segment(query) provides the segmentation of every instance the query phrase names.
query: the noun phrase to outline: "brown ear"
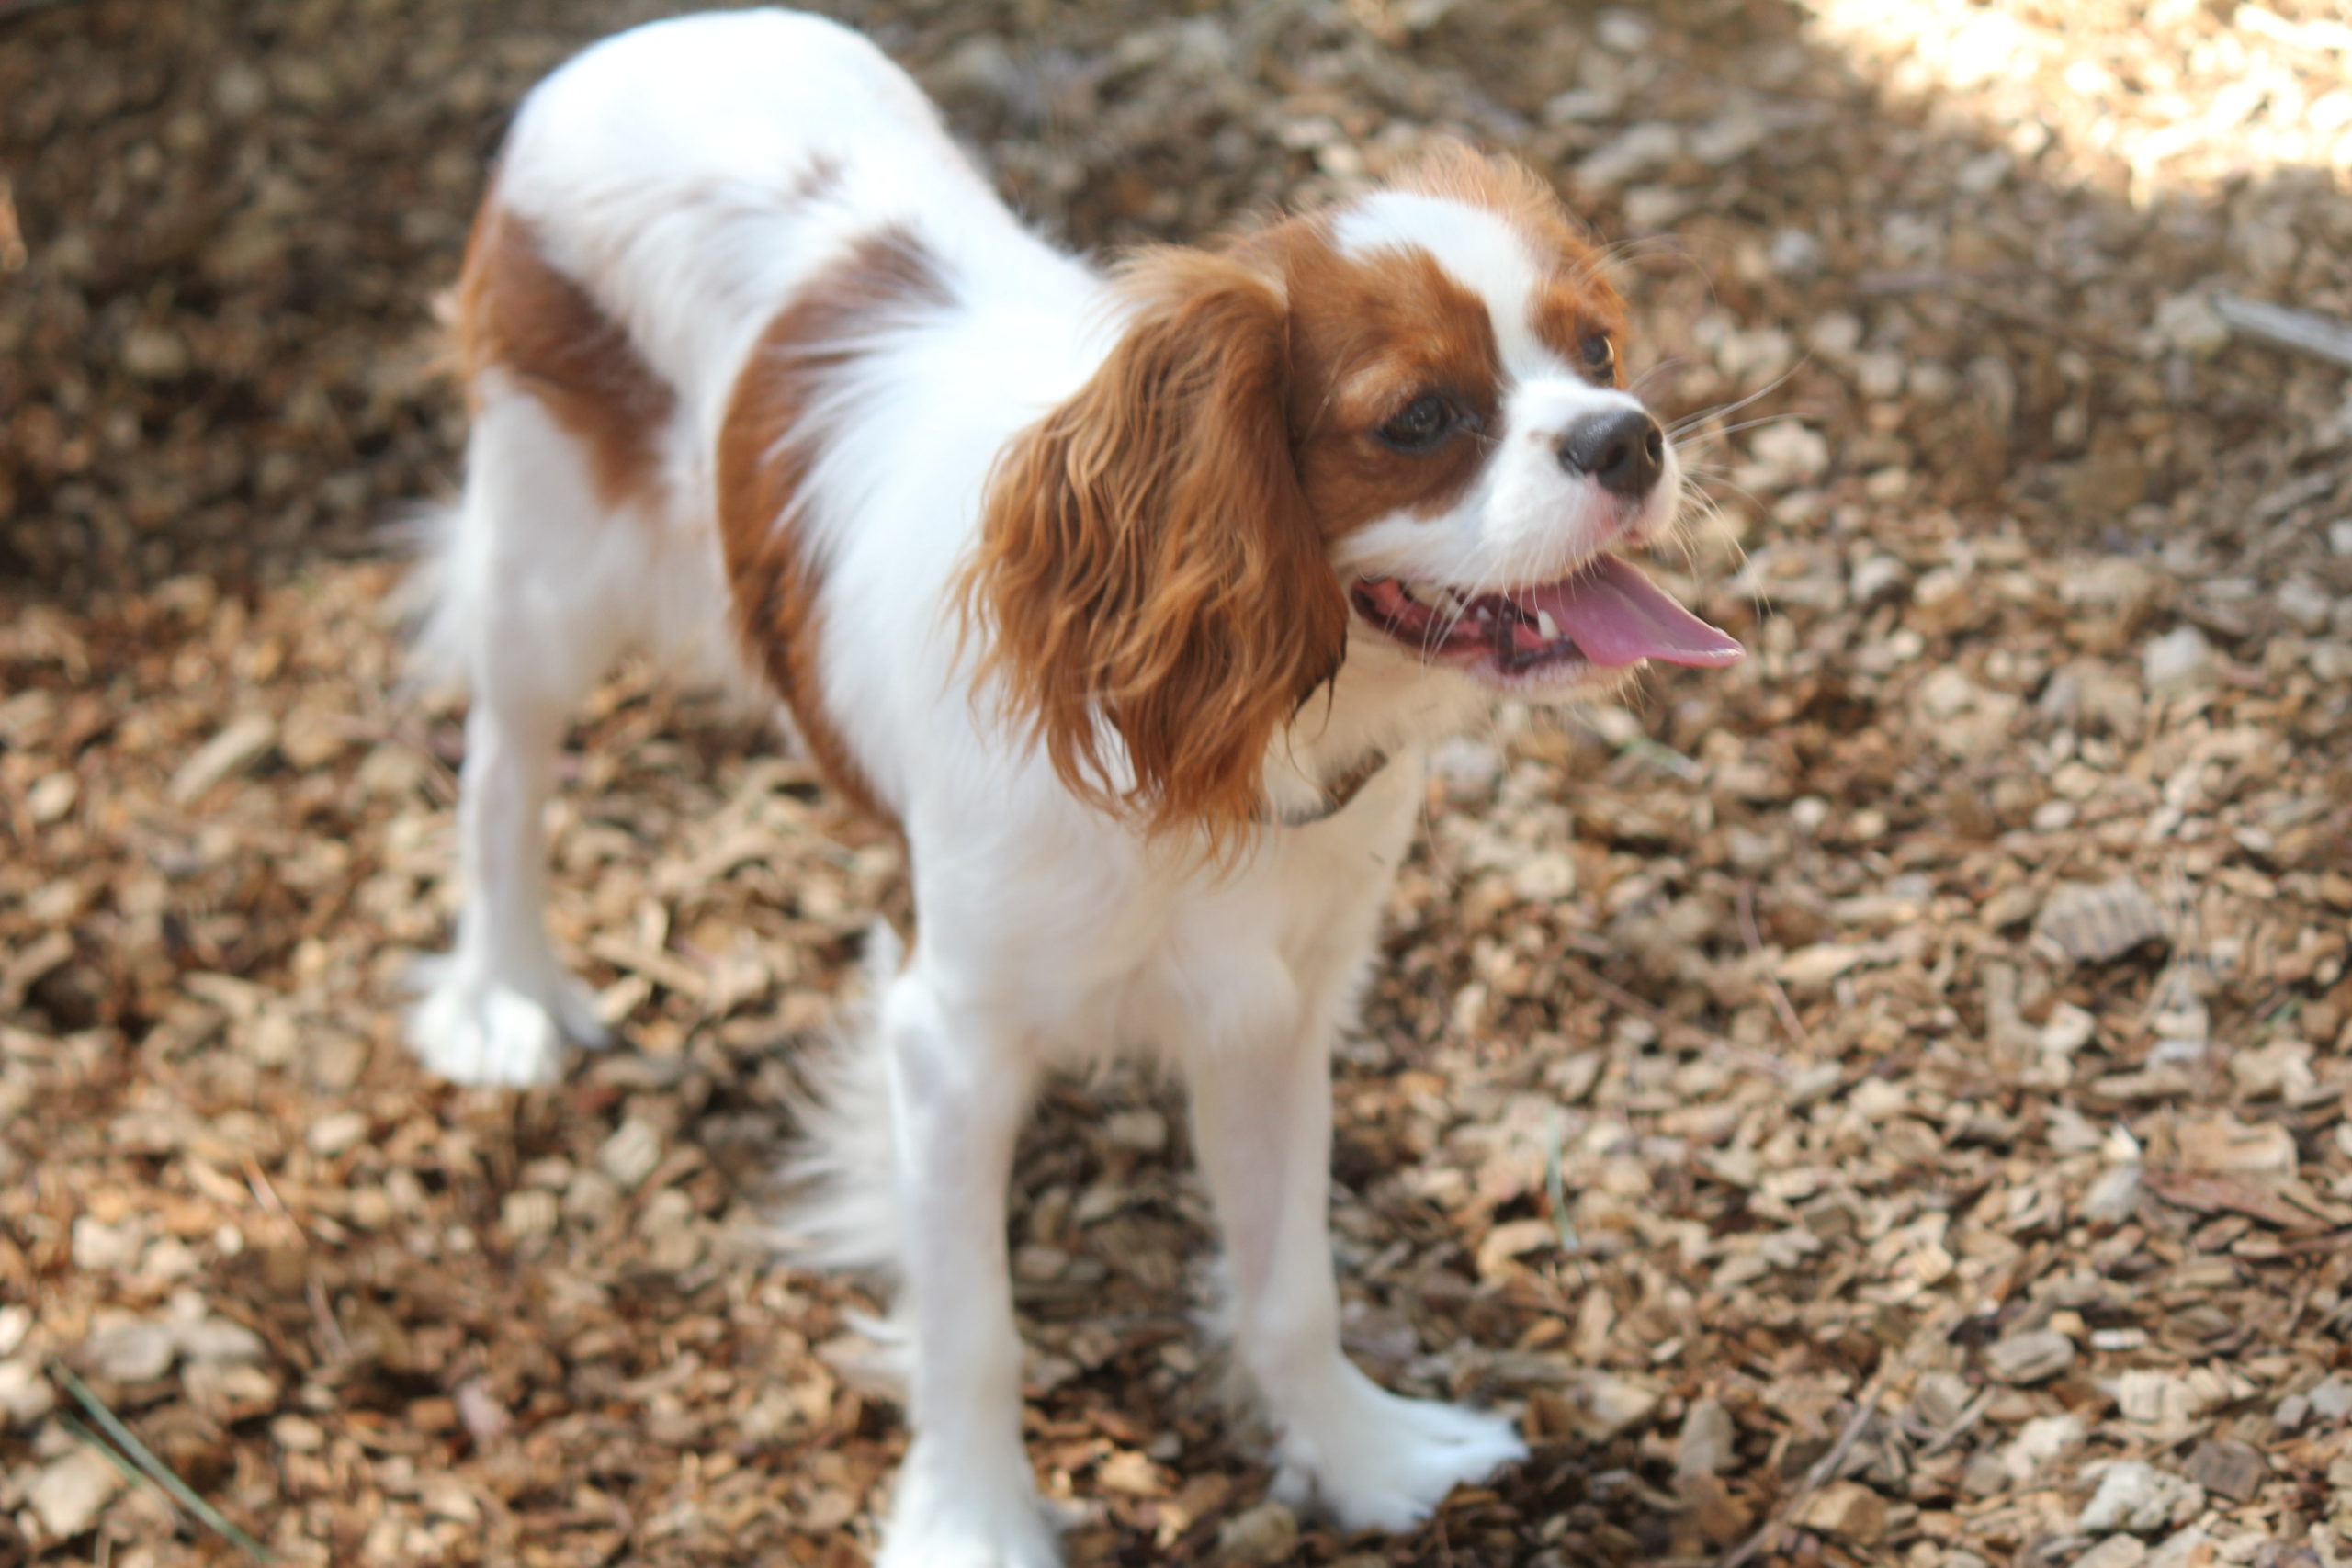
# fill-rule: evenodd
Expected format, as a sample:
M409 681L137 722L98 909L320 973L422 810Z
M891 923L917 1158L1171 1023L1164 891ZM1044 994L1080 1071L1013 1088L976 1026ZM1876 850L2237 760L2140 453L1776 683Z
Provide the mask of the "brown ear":
M1253 818L1268 745L1309 694L1337 672L1346 639L1346 602L1296 479L1285 423L1287 309L1278 287L1229 256L1171 250L1140 257L1121 279L1136 307L1122 340L1089 384L1015 442L993 479L978 555L968 570L966 603L993 634L983 660L1073 791L1159 829L1193 825L1225 845ZM1124 742L1124 760L1107 745L1104 725Z

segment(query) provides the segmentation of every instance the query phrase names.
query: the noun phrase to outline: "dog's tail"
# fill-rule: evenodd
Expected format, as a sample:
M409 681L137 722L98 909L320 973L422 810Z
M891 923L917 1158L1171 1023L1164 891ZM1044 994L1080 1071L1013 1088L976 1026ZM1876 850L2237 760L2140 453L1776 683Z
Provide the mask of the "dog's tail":
M420 503L402 509L382 526L381 535L393 554L407 558L410 570L389 599L389 607L405 639L400 682L407 691L462 689L469 683L472 619L481 609L463 593L463 575L456 562L461 520L460 503Z
M868 1276L882 1292L895 1295L901 1275L901 1234L894 1190L895 1140L891 1100L891 1058L879 1024L883 994L902 967L902 944L887 920L876 920L868 931L864 958L865 995L832 1040L799 1063L805 1089L797 1105L797 1136L782 1173L786 1194L780 1218L785 1251L799 1263ZM906 1337L894 1312L889 1321L862 1320L856 1325L877 1348L849 1371L876 1392L890 1393L903 1385Z

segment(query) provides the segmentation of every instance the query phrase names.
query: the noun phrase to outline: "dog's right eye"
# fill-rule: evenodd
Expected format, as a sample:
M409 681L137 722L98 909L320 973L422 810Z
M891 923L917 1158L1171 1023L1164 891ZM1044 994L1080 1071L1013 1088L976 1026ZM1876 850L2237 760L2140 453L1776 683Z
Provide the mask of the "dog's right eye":
M1377 435L1383 444L1403 454L1419 455L1431 450L1451 434L1457 422L1453 408L1446 399L1434 393L1419 396L1378 429Z

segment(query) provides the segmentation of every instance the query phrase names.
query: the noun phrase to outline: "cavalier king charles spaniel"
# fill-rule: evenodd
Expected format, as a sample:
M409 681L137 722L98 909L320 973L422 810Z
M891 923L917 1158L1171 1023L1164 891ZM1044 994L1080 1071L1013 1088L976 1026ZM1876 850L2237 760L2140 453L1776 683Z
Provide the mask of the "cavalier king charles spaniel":
M894 826L907 844L920 933L907 952L877 930L874 1017L808 1121L807 1234L829 1261L888 1273L911 1433L879 1559L893 1568L1049 1564L1057 1554L1022 1446L1022 1359L1008 1275L1007 1190L1016 1135L1041 1070L1142 1049L1178 1066L1189 1084L1198 1160L1222 1229L1231 1335L1272 1431L1278 1493L1354 1529L1399 1529L1524 1450L1504 1416L1391 1395L1343 1356L1328 1224L1330 1042L1351 1021L1385 898L1423 804L1423 749L1477 720L1497 692L1546 702L1606 689L1645 660L1723 666L1741 652L1625 559L1675 516L1681 472L1662 428L1622 383L1623 306L1548 186L1519 165L1449 147L1390 186L1204 248L1148 249L1107 271L1051 248L1003 207L911 81L860 37L818 17L762 10L663 20L591 48L522 105L474 226L457 297L471 420L463 492L430 547L423 646L471 688L458 829L467 902L409 1024L414 1049L439 1074L476 1085L543 1082L603 1031L545 933L543 807L568 713L625 649L675 655L764 687L838 791Z

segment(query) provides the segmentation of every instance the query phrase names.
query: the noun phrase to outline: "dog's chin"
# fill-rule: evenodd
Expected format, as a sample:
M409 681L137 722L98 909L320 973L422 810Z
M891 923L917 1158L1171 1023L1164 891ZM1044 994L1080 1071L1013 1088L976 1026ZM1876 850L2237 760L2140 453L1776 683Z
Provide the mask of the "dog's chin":
M1478 665L1462 671L1466 679L1481 689L1495 694L1550 705L1565 705L1611 699L1632 683L1642 665L1608 668L1577 658L1514 672Z

